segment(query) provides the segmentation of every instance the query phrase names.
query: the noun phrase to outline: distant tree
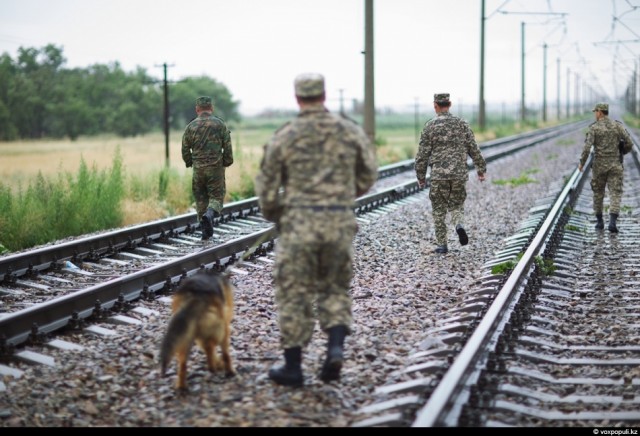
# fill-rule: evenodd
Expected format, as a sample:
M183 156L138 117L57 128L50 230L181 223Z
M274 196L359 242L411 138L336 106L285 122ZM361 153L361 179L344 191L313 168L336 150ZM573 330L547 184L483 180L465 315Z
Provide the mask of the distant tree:
M171 86L169 92L171 126L176 129L184 128L186 123L195 118L195 101L198 96L208 96L212 97L214 105L214 114L222 118L226 121L240 121L240 115L238 110L239 102L233 100L232 95L226 86L218 82L214 79L205 76L189 77Z
M91 135L101 133L114 133L124 136L134 136L162 128L164 124L163 91L161 85L147 74L144 68L138 67L133 73L125 72L117 61L107 65L96 64L85 68L66 69L62 48L50 44L42 48L19 48L15 61L7 53L0 55L0 140L10 140L19 138L64 137L75 139L80 135ZM184 128L185 123L194 117L195 99L202 94L213 97L217 115L227 120L240 120L237 103L225 85L205 76L188 78L170 87L170 102L172 126L179 129Z

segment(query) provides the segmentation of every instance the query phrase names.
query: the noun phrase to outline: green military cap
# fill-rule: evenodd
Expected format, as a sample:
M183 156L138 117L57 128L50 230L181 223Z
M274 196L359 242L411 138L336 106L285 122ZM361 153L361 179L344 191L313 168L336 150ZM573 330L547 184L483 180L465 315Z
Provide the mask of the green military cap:
M451 100L449 100L450 94L448 93L437 93L435 94L434 95L434 101L437 103L447 103Z
M196 106L210 106L212 105L212 101L211 97L205 96L201 96L196 99Z
M305 73L297 76L295 80L295 95L301 97L314 97L322 95L325 91L324 77L322 75L315 73Z
M608 104L604 103L597 103L592 111L592 112L599 111L607 111L608 113Z

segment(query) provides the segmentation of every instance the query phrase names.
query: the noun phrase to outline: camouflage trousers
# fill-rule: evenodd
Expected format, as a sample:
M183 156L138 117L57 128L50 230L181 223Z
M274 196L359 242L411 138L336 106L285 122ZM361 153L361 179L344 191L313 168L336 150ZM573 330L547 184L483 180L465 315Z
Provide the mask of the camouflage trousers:
M341 211L323 222L309 223L315 219L297 221L289 214L285 213L280 224L280 236L276 250L277 259L274 271L275 285L275 297L278 308L278 321L281 334L281 348L303 347L310 343L317 319L323 331L338 325L345 325L350 332L352 320L351 306L352 302L349 292L350 282L353 275L353 250L352 243L355 232L355 222L352 211L349 211L350 217L344 217Z
M449 211L451 214L451 223L455 225L459 224L464 225L464 203L466 199L466 180L462 179L460 180L432 180L430 186L429 195L432 205L432 211L437 245L447 245L447 235L446 216Z
M593 193L593 210L595 214L603 214L603 205L605 194L605 188L608 187L610 204L609 213L619 214L621 199L623 191L623 168L622 164L616 164L603 168L599 168L594 164L592 175L591 186Z
M225 167L201 167L193 169L192 187L192 191L195 199L198 222L209 207L219 213L223 210L223 201L226 193L225 174Z

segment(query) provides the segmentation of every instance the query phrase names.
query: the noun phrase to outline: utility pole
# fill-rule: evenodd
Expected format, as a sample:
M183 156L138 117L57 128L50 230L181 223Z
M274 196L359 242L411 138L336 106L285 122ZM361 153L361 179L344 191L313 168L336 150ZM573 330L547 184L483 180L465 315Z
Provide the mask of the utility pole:
M543 46L543 111L543 122L547 122L547 46L546 42Z
M340 114L343 115L345 114L344 109L344 102L343 93L344 89L339 89L340 99Z
M579 114L580 112L580 77L578 73L574 73L575 79L574 88L575 86L574 97L574 114Z
M567 67L567 74L566 95L566 116L567 118L571 118L571 114L570 95L570 85L571 69Z
M521 22L521 121L524 122L525 120L525 59L525 22Z
M557 108L557 120L560 120L561 116L561 96L560 98L561 92L560 93L561 83L561 75L560 58L557 58L557 100L556 104Z
M373 31L374 21L373 0L365 0L365 49L364 53L365 57L365 79L364 112L364 130L372 143L375 143L375 109L374 86L374 36Z
M415 96L414 113L414 122L415 138L415 142L418 143L419 137L419 98Z
M170 164L169 153L169 100L168 96L169 92L168 87L167 68L174 65L167 65L167 63L162 64L164 75L163 83L164 95L164 123L165 145L165 165L168 169Z
M481 5L481 34L480 39L481 43L480 50L480 84L479 107L479 116L478 120L480 131L485 130L486 125L485 114L484 84L485 56L485 23L486 19L485 14L485 0L482 0Z

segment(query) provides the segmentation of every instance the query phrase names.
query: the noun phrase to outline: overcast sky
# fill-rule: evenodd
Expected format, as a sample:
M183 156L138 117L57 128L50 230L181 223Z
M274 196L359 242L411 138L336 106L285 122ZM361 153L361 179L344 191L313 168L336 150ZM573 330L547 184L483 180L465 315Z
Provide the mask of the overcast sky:
M69 68L117 62L128 72L139 66L157 78L162 78L161 63L169 63L169 80L205 74L225 84L240 103L241 112L248 114L267 108L295 108L292 81L299 72L319 72L325 75L330 108L339 106L340 89L347 105L353 99L364 99L364 0L211 0L196 2L169 0L0 0L0 52L15 56L19 47L41 48L50 43L61 46ZM568 68L571 94L575 93L575 75L607 100L622 95L640 58L640 0L486 0L485 97L488 104L521 102L521 23L525 21L525 100L541 102L544 82L543 44L547 44L547 99L555 105L559 80L561 99L566 97ZM435 92L449 92L455 104L477 104L479 97L481 0L374 0L375 106L411 111L417 99L421 106L430 103Z

